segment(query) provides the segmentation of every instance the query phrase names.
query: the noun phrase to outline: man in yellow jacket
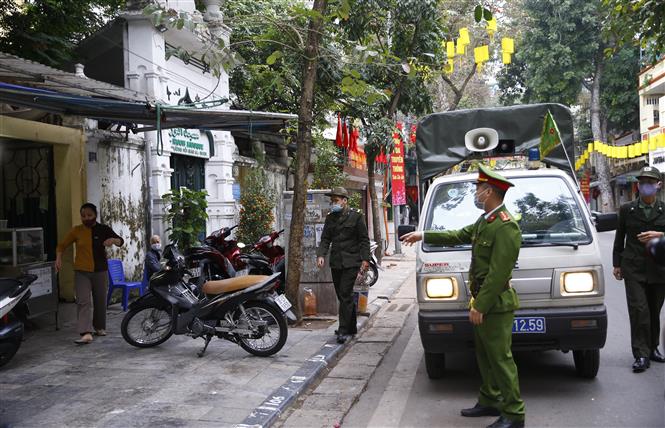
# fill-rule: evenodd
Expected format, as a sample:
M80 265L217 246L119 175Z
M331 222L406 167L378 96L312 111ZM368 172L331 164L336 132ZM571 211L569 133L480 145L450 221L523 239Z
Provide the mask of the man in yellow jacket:
M518 296L510 284L513 269L518 257L522 239L519 227L503 203L505 192L514 185L497 173L481 165L476 189L475 200L477 206L485 211L475 223L454 231L436 231L414 232L405 235L401 238L408 246L421 240L434 245L449 245L472 244L472 257L469 275L472 298L470 303L469 320L473 324L476 355L482 379L478 401L474 407L462 410L461 414L468 417L491 416L500 416L489 428L518 428L524 426L525 407L520 395L517 369L511 353L514 312L519 306Z

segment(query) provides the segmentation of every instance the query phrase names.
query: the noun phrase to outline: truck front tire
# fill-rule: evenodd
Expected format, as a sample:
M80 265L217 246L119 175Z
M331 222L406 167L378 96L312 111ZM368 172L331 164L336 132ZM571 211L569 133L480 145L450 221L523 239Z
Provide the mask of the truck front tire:
M435 353L425 352L425 359L427 374L430 379L439 379L443 377L445 373L445 354L441 353Z
M573 355L576 371L578 376L589 379L595 378L599 369L599 357L600 349L591 349L589 350L574 350Z

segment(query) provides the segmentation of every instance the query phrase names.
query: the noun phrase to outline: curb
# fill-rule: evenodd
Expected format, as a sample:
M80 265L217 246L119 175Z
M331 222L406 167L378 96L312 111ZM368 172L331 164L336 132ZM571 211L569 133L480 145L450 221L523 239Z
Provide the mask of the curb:
M316 380L321 372L338 358L342 351L355 341L351 340L339 345L332 337L319 351L315 353L283 384L275 390L239 424L234 425L235 428L259 428L268 427L278 420L281 415L296 399L302 393ZM360 318L359 332L366 326L370 320L388 300L384 299L376 299L368 306L369 316Z

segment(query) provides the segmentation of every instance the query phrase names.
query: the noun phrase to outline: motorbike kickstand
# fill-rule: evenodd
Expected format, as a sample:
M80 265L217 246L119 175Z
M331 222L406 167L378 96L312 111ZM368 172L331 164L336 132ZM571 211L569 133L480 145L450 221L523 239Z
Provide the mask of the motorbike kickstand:
M197 353L197 355L199 358L203 357L204 353L205 353L208 346L213 336L214 335L208 334L205 337L205 343L203 349Z

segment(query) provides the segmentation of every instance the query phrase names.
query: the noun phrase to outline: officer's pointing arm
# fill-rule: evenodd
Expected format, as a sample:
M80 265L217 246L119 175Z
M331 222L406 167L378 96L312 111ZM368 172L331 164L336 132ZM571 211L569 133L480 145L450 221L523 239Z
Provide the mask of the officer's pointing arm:
M423 240L428 244L438 246L451 246L471 243L471 240L474 223L458 230L448 231L423 231Z

